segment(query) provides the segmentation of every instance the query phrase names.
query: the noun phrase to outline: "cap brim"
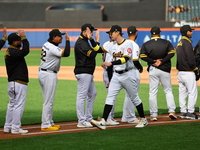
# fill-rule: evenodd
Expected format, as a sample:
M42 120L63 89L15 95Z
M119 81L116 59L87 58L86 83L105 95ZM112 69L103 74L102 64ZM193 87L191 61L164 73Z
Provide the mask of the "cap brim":
M65 33L61 33L61 35L65 35Z
M91 29L92 31L96 31L98 29L93 28L95 29Z

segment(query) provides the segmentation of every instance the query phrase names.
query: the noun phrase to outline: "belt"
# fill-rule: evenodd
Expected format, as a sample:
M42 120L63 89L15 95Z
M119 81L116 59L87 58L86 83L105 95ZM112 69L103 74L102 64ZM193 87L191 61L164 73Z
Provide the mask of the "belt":
M121 74L127 72L128 70L127 69L125 70L119 71L115 70L116 73Z
M46 69L40 68L40 70L49 72L56 73L58 72L56 71L54 71Z

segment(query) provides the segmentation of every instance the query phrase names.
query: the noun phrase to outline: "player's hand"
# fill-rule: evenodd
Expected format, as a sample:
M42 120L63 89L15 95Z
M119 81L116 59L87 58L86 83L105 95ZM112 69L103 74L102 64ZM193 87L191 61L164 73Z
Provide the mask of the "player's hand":
M25 34L24 30L20 29L17 31L19 32L18 36L22 37L26 35Z
M5 26L3 29L3 37L5 37L6 39L7 35L7 31Z
M66 32L65 35L66 36L66 40L68 40L69 42L70 38L68 34L68 32Z
M97 43L98 42L99 44L100 38L99 31L96 31L95 38Z
M86 31L86 35L88 39L92 39L92 36L93 34L89 28L87 26Z
M110 82L108 82L106 86L106 88L110 88L109 87Z
M113 64L110 62L103 62L101 66L104 68L111 66Z

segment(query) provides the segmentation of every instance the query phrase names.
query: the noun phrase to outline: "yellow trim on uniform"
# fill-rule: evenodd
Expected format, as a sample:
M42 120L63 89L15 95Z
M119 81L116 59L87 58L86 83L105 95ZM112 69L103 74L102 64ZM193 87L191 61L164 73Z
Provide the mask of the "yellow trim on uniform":
M64 49L61 54L62 58L64 55Z
M176 45L178 46L182 46L182 42L181 41Z
M18 80L13 80L16 82L27 85L27 82L22 81Z
M17 47L16 47L12 45L10 45L10 48L19 49L21 48Z
M92 50L90 50L87 52L87 56L90 57L90 55L92 52Z
M139 61L139 59L132 59L132 61Z
M153 37L150 39L157 39L161 37L159 37Z
M168 52L168 54L175 53L175 50L172 50Z
M122 64L126 63L126 59L123 57L124 58L120 58L121 64Z
M185 39L188 40L191 44L193 41L188 38L189 37L183 36L182 35L181 39Z
M6 41L6 37L3 37L2 40Z
M198 70L197 66L193 71L194 71Z
M98 51L100 47L99 45L95 45L97 46L93 47L94 51Z
M148 56L145 54L140 54L140 58L143 58Z
M82 35L81 37L80 35L79 37L83 39Z
M26 39L26 36L22 36L21 39L22 40Z

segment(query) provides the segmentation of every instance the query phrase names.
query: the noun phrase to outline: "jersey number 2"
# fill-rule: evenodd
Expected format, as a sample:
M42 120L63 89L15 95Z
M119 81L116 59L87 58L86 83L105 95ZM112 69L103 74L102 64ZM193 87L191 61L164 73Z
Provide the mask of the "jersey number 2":
M46 51L42 49L41 56L41 60L45 62L47 60L43 59L46 57Z

